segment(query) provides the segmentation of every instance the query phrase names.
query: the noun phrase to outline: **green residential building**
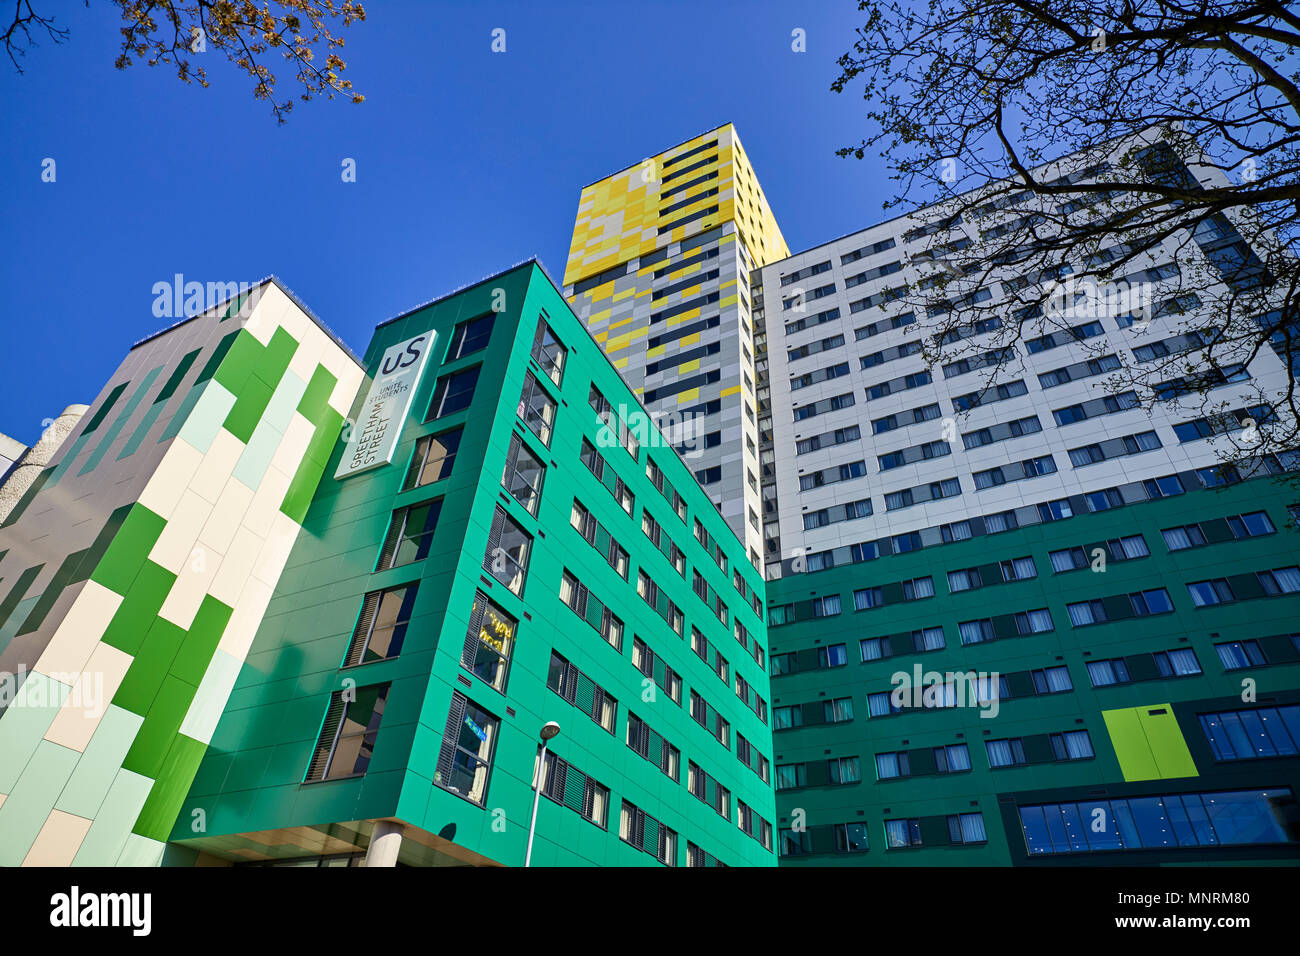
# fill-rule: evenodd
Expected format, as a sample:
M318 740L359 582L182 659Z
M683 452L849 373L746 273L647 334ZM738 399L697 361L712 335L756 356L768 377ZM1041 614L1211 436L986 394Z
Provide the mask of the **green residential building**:
M1293 863L1300 859L1300 643L1295 486L1264 476L1221 488L1193 490L1194 473L1160 481L1168 495L1092 513L1077 499L1073 516L770 582L772 609L784 623L771 627L775 764L782 865L948 866ZM938 688L914 696L917 684Z
M532 860L533 865L775 865L764 630L765 585L732 531L538 264L529 262L379 325L365 356L366 370L382 390L405 356L411 363L394 419L379 423L363 386L317 490L220 721L171 832L171 862L358 863L521 865L525 860L541 727L557 721L561 733L549 741Z

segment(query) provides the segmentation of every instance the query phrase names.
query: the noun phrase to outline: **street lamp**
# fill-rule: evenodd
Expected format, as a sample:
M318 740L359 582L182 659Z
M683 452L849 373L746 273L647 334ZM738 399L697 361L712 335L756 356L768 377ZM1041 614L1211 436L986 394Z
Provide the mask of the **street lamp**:
M545 762L549 741L560 733L561 728L557 722L549 721L541 729L540 734L542 745L534 787L535 792L530 823L525 862L525 867L530 867L541 786L545 770Z

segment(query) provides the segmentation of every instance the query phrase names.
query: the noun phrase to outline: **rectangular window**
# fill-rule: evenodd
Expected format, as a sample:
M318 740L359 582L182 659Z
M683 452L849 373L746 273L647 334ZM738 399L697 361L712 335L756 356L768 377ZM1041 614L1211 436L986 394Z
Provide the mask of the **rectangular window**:
M545 390L531 372L527 372L517 410L518 415L545 446L549 447L557 410L557 403Z
M545 764L541 769L541 781L540 792L550 800L574 810L585 819L601 828L606 829L610 793L608 789L550 750L545 753ZM538 773L536 757L532 780L537 781ZM542 754L539 747L538 758Z
M660 862L668 866L676 866L678 836L675 831L665 826L644 811L624 799L621 806L620 821L620 839L649 854Z
M359 617L354 628L353 637L343 663L345 667L398 657L404 642L417 592L417 583L366 593Z
M1235 596L1227 580L1222 578L1190 583L1186 586L1196 608L1235 601Z
M426 435L417 440L402 490L406 491L442 480L450 475L463 432L462 427L432 435Z
M1218 761L1232 761L1300 755L1300 705L1286 705L1277 707L1261 707L1200 714L1197 719Z
M885 820L885 827L887 847L891 849L902 848L922 845L922 839L919 819Z
M978 844L987 842L987 838L982 813L977 812L949 815L947 819L950 843L955 844Z
M332 695L313 756L308 768L306 781L315 781L359 776L365 773L372 757L385 706L390 684L385 683L356 688L352 693L353 699L346 699L344 690L335 691Z
M434 783L481 806L485 803L499 723L498 719L458 692L453 692L451 704L435 772Z
M440 377L435 388L425 420L427 421L465 410L472 402L481 366L474 367Z
M438 498L396 510L391 517L389 528L375 570L381 571L423 560L428 555L441 510L442 499Z
M1087 662L1088 673L1093 687L1099 687L1131 682L1131 678L1124 660L1118 659L1091 661Z
M540 496L545 475L545 465L523 441L518 434L512 434L506 460L502 483L511 496L531 514L535 516L540 503Z
M504 691L518 625L517 621L503 611L481 591L477 591L471 610L470 620L461 657L461 666L498 691Z
M1284 786L1250 790L1178 793L1126 798L1096 798L1075 803L1024 805L1018 807L1026 848L1030 856L1107 851L1167 850L1174 847L1215 847L1255 844L1296 844L1297 836L1285 824L1285 807L1295 802L1293 792ZM1102 818L1116 822L1115 826L1096 831L1085 822Z
M1266 666L1269 662L1257 640L1244 640L1232 642L1219 643L1214 645L1225 671L1236 670L1256 666Z
M482 316L461 322L455 326L444 362L450 362L486 348L490 339L495 313L489 313Z
M534 341L530 355L557 387L561 383L567 350L559 341L544 318L539 318Z
M615 730L618 702L600 686L559 653L553 650L548 671L547 687L569 703L577 706L602 728L612 734Z
M532 539L499 505L496 506L482 567L515 595L521 594L526 577Z
M1153 658L1161 677L1174 677L1193 676L1201 674L1202 670L1194 651L1188 647L1153 653Z

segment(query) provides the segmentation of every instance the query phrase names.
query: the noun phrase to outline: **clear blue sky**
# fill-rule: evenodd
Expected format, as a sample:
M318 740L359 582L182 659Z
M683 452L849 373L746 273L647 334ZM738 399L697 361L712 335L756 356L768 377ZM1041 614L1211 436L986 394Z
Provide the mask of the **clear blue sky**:
M580 186L724 122L733 120L793 251L878 222L890 185L879 162L838 159L833 150L861 138L861 96L829 92L837 56L851 45L858 16L854 0L791 2L548 2L371 0L368 20L346 32L348 74L368 101L298 103L287 126L277 127L267 105L253 100L249 82L214 52L194 58L208 68L211 87L184 86L168 67L114 69L119 23L110 4L43 0L73 32L67 44L43 42L26 56L22 76L0 61L0 196L5 348L0 359L0 430L30 444L67 403L91 401L133 342L168 323L153 316L154 284L179 274L203 282L252 281L274 272L356 351L363 351L375 323L534 255L560 280ZM357 182L345 185L339 176L344 157L356 159ZM491 53L491 30L506 29L506 53ZM806 30L807 53L790 51L794 28ZM56 160L57 182L40 181L44 158ZM291 90L290 78L280 71L281 92Z

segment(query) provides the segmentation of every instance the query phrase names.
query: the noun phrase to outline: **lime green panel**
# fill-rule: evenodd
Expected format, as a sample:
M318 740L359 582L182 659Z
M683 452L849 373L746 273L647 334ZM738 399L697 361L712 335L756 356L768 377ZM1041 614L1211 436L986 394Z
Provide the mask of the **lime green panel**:
M247 443L266 408L274 391L272 387L255 374L249 376L237 394L236 402L224 421L224 427L242 442Z
M206 745L178 733L174 738L161 765L158 776L132 830L136 834L162 841L167 839L206 749Z
M1166 703L1102 711L1125 781L1137 781L1198 776L1198 771L1170 706Z
M171 666L170 672L182 680L197 687L202 680L231 615L234 610L208 594L202 602Z
M1198 776L1198 770L1170 705L1166 703L1137 708L1139 719L1144 730L1161 778L1181 778Z
M319 424L320 415L328 406L327 402L337 383L337 378L322 365L318 364L297 407L297 411L304 415L314 425Z
M135 655L153 625L159 611L174 583L176 575L161 566L146 560L144 564L110 622L102 639L104 643L130 654Z
M156 617L111 702L141 716L148 716L187 632L172 622Z
M166 524L165 519L137 503L127 515L108 548L90 576L92 580L122 595L126 595L135 579L145 564L148 556Z
M154 778L160 775L172 745L197 689L173 676L167 675L135 739L122 764L123 768Z

